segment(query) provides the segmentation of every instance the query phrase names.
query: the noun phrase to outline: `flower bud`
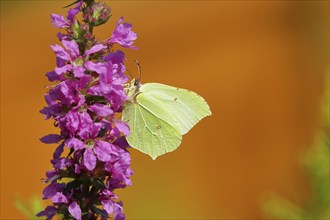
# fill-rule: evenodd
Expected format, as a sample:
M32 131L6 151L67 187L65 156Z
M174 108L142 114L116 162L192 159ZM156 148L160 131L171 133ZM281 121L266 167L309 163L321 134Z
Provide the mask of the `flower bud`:
M88 32L89 34L89 28L87 24L82 24L76 21L75 22L74 24L73 24L68 32L69 35L79 43L81 43L85 41L85 36Z
M100 2L95 2L90 6L92 7L87 7L83 8L83 20L87 23L91 25L96 26L103 24L109 19L111 15L111 11L109 7L105 4Z

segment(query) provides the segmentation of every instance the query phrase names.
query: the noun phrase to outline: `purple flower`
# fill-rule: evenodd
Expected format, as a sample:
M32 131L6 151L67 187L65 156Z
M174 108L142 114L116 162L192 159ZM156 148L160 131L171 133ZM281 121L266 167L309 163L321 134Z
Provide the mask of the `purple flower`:
M112 34L111 38L109 40L110 43L117 43L122 46L125 47L133 49L135 49L136 51L137 47L135 46L133 46L133 41L137 39L137 35L135 32L131 31L132 27L132 25L128 23L122 23L124 19L122 16L117 23L116 26L116 27Z
M64 142L62 142L56 149L53 154L53 159L58 159L63 152L64 150Z
M74 22L75 17L80 11L80 9L83 3L83 1L80 1L75 8L70 9L68 12L67 19L65 19L62 15L56 14L51 14L51 21L52 25L58 28L69 28Z
M105 117L110 115L114 113L110 106L108 105L106 105L97 103L93 105L90 105L87 109L93 112L102 117Z
M61 15L55 14L51 14L51 21L52 25L58 28L66 28L70 27L70 25L68 21Z
M126 70L124 63L125 58L126 60L125 55L122 51L118 50L117 51L109 54L102 59L106 62L106 64L107 72L105 72L100 74L100 79L101 83L106 84L110 84L121 85L128 82L128 77L124 74Z
M108 142L104 141L97 140L92 148L88 147L86 149L83 158L83 163L87 169L91 171L95 168L96 164L96 159L103 162L108 162L112 160L112 158L118 155L117 150L118 147Z
M57 212L57 208L53 206L47 206L45 210L38 213L36 216L40 217L45 216L47 217L47 220L49 220L53 218Z
M76 15L80 12L81 8L82 5L84 1L82 0L78 2L75 8L73 8L69 9L67 17L68 21L70 21L72 24L74 21L74 19Z
M77 220L81 220L82 213L81 210L80 206L76 203L78 202L73 201L72 204L71 202L68 208L69 213Z
M114 111L120 110L119 109L127 99L127 96L122 85L128 81L128 77L123 74L126 70L123 62L125 59L124 53L121 51L118 51L111 53L103 58L104 62L104 66L106 69L106 71L100 71L99 76L99 83L89 88L88 93L100 96L104 96L111 106Z
M99 199L101 203L103 206L103 208L108 214L109 215L113 214L115 207L115 200L118 199L118 196L117 196L112 192L109 190L105 189L104 191L103 189L99 195Z
M130 134L130 130L128 124L126 122L122 121L115 120L114 123L115 126L113 130L112 131L115 136L120 136L121 132L124 136L128 136Z
M45 97L47 105L40 112L45 115L46 119L53 118L55 127L60 129L59 134L49 134L39 139L44 143L48 144L60 142L54 153L51 162L54 168L46 173L46 178L42 181L48 184L43 191L43 199L50 199L53 204L37 215L51 219L57 214L66 219L82 219L82 215L89 219L106 219L107 214L116 220L125 220L122 203L118 201L118 197L112 192L116 189L123 188L132 184L130 178L133 173L130 167L130 153L126 150L128 144L125 138L130 133L129 126L118 118L116 113L120 114L127 99L126 93L124 88L129 79L125 74L126 68L124 64L125 55L121 50L113 51L113 45L117 44L128 48L137 49L133 44L138 36L132 30L132 24L123 23L123 17L119 20L111 37L103 43L99 43L93 33L93 26L97 26L106 22L110 16L110 8L103 3L90 3L82 0L76 1L77 5L69 10L66 17L56 14L51 14L51 23L58 28L65 29L66 33L57 33L62 45L54 45L50 46L56 55L56 65L55 69L46 73L48 80L55 83L49 89ZM82 21L77 22L76 17L79 12L82 12ZM97 208L101 203L103 210ZM70 150L64 150L65 145Z
M111 178L109 179L108 180L107 184L110 190L111 189L120 188L124 188L127 186L132 185L132 183L130 179L130 177L133 173L134 172L130 169L130 165L131 161L130 156L128 152L124 150L119 148L118 151L120 152L120 156L118 157L116 161L110 161L105 164L105 168L110 174L111 172Z
M125 220L124 209L123 211L123 206L122 202L117 202L119 203L115 203L114 210L114 220Z
M48 80L52 82L58 80L56 81L64 80L62 79L64 78L59 75L54 71L51 71L46 73L46 78L47 76Z
M75 136L80 138L81 139L86 140L94 138L96 138L103 124L99 123L94 123L91 117L87 112L88 111L77 111L74 109L70 111L65 115L59 119L59 125L63 132L67 133L68 136L73 137ZM72 146L76 149L80 149L81 148L80 143L78 143L77 139L72 139L76 142L74 143L66 142Z
M62 170L68 167L69 166L73 165L73 161L67 158L57 158L59 159L54 159L51 161L53 165L54 168L60 170Z
M87 61L89 55L99 52L107 47L101 44L97 44L88 50L82 55L80 55L79 47L75 40L70 41L66 40L62 40L62 45L63 43L64 48L58 45L52 45L51 47L55 53L57 57L69 63L63 66L55 68L55 72L59 77L65 73L73 71L75 77L81 77L85 73L86 69L94 71L100 73L105 70L104 66L100 63L95 64L95 63L91 61ZM51 75L52 80L55 77Z
M53 182L46 187L43 192L43 199L45 199L53 197L56 193L61 191L65 188L65 184L63 183L60 184L54 181L55 182Z
M65 141L67 142L65 142L67 147L69 148L73 147L75 149L73 150L78 150L83 149L85 144L83 144L85 143L77 138L73 137L70 138Z
M41 142L48 144L56 143L60 141L61 139L62 141L62 137L60 135L54 134L50 134L48 135L47 135L41 138L40 139Z
M49 107L46 107L40 112L46 115L46 119L53 117L56 119L63 116L63 114L69 110L76 110L80 108L85 102L85 96L81 95L81 90L85 89L89 81L90 76L86 76L79 79L73 80L67 80L62 82L57 85L53 89L49 90L49 93L45 95L45 99ZM41 141L51 141L51 138L56 139L56 136L49 137L45 136Z
M62 195L64 194L60 192L58 192L53 196L51 197L51 201L54 203L68 203L68 201L66 197L67 196Z
M92 150L93 149L87 148L84 153L83 159L82 162L87 169L90 170L90 171L94 169L96 165L96 158Z

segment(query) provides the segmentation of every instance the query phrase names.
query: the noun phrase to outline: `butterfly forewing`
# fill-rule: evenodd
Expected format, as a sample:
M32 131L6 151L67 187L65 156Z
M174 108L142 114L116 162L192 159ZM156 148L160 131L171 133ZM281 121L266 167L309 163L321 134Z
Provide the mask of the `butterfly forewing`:
M163 119L171 124L175 124L175 121L179 125L181 135L185 134L204 117L211 115L211 112L209 106L203 98L197 94L191 91L162 84L154 83L148 83L142 85L140 89L141 94L148 100L157 100L160 106L159 107L163 108L172 116L168 119ZM149 102L144 104L148 106Z

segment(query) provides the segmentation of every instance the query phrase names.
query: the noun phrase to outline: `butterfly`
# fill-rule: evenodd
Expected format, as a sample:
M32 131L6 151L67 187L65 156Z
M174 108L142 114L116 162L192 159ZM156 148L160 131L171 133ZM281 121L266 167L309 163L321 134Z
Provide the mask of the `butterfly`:
M212 114L209 106L203 98L197 94L191 91L158 83L151 83L141 84L139 80L133 79L127 87L128 100L125 105L122 114L122 120L126 122L130 128L130 135L126 137L128 143L132 147L150 156L155 159L159 156L174 150L181 144L182 139L182 135L186 134L189 130L203 118Z

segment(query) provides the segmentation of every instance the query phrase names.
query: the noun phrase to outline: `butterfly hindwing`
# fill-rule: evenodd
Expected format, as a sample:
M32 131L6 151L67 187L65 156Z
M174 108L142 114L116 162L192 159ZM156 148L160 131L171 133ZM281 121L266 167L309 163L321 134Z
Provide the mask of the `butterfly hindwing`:
M166 153L174 150L180 145L182 138L179 131L177 127L174 127L167 122L160 118L156 116L154 112L137 103L128 102L125 107L123 113L123 120L127 122L130 127L131 133L127 138L127 140L130 146L139 150L144 153L148 154L154 159L159 156ZM163 114L167 114L162 112L162 110L157 110ZM143 100L143 97L138 98Z

